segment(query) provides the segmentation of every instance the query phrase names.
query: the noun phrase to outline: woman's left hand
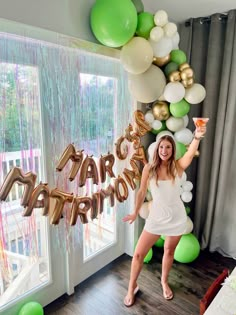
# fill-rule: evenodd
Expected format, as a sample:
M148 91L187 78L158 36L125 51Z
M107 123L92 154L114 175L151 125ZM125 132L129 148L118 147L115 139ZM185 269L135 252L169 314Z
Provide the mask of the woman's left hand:
M194 135L195 137L201 139L199 138L203 138L206 132L206 126L201 126L203 127L197 127L195 130Z

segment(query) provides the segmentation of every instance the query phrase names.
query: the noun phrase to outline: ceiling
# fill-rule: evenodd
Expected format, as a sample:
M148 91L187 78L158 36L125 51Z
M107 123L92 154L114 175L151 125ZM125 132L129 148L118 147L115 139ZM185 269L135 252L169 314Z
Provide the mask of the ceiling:
M210 15L214 13L223 13L228 11L231 9L236 9L236 0L141 0L144 5L144 11L154 13L159 10L164 10L168 14L169 20L173 22L178 23L182 22L192 17L202 17Z

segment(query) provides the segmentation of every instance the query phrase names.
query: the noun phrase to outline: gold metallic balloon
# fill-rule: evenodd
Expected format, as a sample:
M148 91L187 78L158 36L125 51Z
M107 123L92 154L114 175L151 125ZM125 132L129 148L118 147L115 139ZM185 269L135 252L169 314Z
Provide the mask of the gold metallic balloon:
M193 78L194 73L192 69L191 68L188 68L184 69L184 70L180 72L181 79L184 80L189 78Z
M190 65L188 63L184 63L179 66L179 71L183 72L181 71L185 70L183 69L190 68Z
M175 71L171 72L168 78L170 82L177 82L181 80L180 73L179 71Z
M152 110L154 118L161 121L163 120L167 120L170 116L169 107L167 102L162 101L158 101L154 103L152 107Z
M170 54L166 55L168 56L162 57L154 57L153 60L153 64L154 64L159 67L161 67L167 64L170 60Z
M184 80L181 81L181 82L184 86L185 88L189 88L193 85L194 81L194 79L192 78Z

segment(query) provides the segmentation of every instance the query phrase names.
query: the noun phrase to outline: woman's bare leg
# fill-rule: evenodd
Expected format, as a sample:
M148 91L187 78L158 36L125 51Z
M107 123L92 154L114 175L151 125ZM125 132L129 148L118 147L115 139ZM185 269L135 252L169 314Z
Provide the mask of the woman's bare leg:
M177 245L181 237L182 236L169 236L165 238L164 249L164 253L162 261L162 273L161 282L163 289L163 294L166 299L170 299L173 297L173 293L169 286L168 281L168 276L173 263L174 257L174 252Z
M137 280L142 268L144 259L150 249L159 238L160 236L149 233L147 231L143 230L141 234L135 249L135 251L132 259L130 277L128 291L128 292L125 298L124 303L128 306L133 304L134 298L134 291L137 286Z

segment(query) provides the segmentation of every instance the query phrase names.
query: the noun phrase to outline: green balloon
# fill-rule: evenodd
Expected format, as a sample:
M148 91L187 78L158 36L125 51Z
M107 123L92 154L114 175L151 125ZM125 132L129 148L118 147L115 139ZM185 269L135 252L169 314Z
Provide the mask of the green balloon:
M137 26L137 12L135 6L132 1L128 0L97 0L93 6L90 15L90 24L94 35L97 39L100 42L104 45L110 47L120 47L124 45L134 36Z
M173 62L169 62L165 67L164 70L165 76L168 78L171 73L178 70L179 65L177 63Z
M176 141L176 160L180 159L186 152L187 151L186 147L183 143Z
M180 101L175 103L171 103L169 109L170 109L170 113L175 117L180 118L186 115L190 110L190 104L184 99L183 99Z
M200 252L200 245L196 237L191 233L183 235L182 236L175 250L174 257L175 260L182 263L189 263L195 260L198 256Z
M144 263L150 263L148 262L152 259L153 253L152 247L148 252L144 259Z
M156 243L154 245L158 247L163 247L164 245L164 239L163 239L160 237Z
M37 302L29 302L24 305L23 306L20 310L20 311L18 315L43 315L44 313L42 306Z
M146 39L148 39L150 34L151 29L155 26L154 19L154 18L153 14L147 12L143 12L139 14L138 15L138 19L136 33L137 35Z
M161 121L162 125L161 128L157 129L159 130L151 129L151 132L156 135L160 132L167 129L166 124L166 122L165 121Z
M187 215L189 215L191 211L190 207L186 206L188 207L185 207L185 208Z
M178 63L176 64L180 65L186 62L187 60L186 54L181 50L177 49L176 50L172 50L170 54L170 60L173 62Z
M166 236L162 235L161 236L160 238L164 240L166 239Z

